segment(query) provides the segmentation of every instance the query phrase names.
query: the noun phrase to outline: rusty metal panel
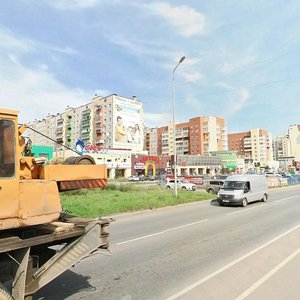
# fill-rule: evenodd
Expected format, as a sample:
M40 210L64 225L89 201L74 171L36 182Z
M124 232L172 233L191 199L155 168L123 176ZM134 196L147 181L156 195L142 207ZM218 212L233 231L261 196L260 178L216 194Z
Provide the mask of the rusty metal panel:
M43 179L59 181L77 180L84 179L107 179L107 167L104 165L48 165L46 166L42 166L40 172L40 179Z
M107 180L105 179L88 179L86 180L82 180L66 181L62 181L58 182L59 191L75 190L82 189L86 189L105 188L107 185Z
M51 222L58 219L62 209L58 190L57 185L55 181L35 180L20 180L20 203L19 210L20 226L24 226L47 223Z
M19 225L19 219L17 218L3 218L5 219L0 219L0 231L3 230L14 228L17 228Z

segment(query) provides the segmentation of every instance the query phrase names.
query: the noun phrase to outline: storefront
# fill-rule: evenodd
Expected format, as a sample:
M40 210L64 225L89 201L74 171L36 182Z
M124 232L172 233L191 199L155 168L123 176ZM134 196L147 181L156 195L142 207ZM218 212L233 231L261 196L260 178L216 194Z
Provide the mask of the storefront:
M131 169L132 175L157 176L163 175L167 174L168 170L170 170L170 156L153 156L137 154L133 154L131 158Z

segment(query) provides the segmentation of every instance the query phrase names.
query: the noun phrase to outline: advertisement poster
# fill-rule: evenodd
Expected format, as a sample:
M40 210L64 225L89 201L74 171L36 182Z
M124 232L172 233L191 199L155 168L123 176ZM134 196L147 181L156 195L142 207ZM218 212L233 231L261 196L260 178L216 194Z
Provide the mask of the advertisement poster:
M116 145L123 146L138 145L142 147L143 143L143 131L142 123L143 125L142 116L142 103L137 101L127 100L129 99L123 100L118 98L114 103L114 118L113 122L114 130L114 134L113 138Z

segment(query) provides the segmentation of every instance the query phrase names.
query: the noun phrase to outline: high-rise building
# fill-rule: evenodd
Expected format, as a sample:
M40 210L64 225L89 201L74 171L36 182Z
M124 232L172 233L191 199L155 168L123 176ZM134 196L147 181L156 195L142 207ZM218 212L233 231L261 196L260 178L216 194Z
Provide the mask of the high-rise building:
M252 129L248 132L244 132L228 134L228 138L229 150L237 150L238 152L237 154L242 156L246 159L251 159L256 162L266 163L273 160L272 140L271 135L268 131L256 128L257 129Z
M40 121L36 121L29 125L34 129L42 133L44 136L40 135L35 132L29 132L29 136L35 145L50 145L57 149L57 143L63 144L71 148L75 148L75 144L79 140L83 141L85 145L90 145L97 146L101 148L116 148L129 149L137 152L143 150L144 139L143 132L143 103L135 98L137 97L129 98L122 97L114 94L106 97L95 96L91 102L76 108L67 107L64 112L60 113L55 116L49 116L45 119ZM56 142L51 141L45 136L50 137Z
M144 121L143 104L134 96L131 98L126 98L114 94L106 97L98 97L93 98L94 112L96 112L93 124L93 139L96 145L103 146L106 148L125 148L138 152L143 150L144 142Z
M144 150L148 151L149 155L157 155L157 128L151 128L145 127L144 130Z
M206 117L198 117L190 119L188 122L176 124L176 131L175 135L176 145L176 153L179 155L202 155L207 154L211 151L221 151L228 150L227 131L224 118L208 116ZM157 155L170 155L174 154L173 129L173 123L171 122L166 126L157 128L157 132L156 136L157 142ZM154 134L152 138L156 138Z
M290 139L288 135L284 136L276 137L273 139L273 156L274 160L278 160L281 158L286 158L291 156L290 141Z
M296 161L300 161L300 125L290 125L288 129L288 134L290 142L291 157L292 156L294 156Z
M28 130L28 135L35 145L51 146L55 148L57 147L57 143L62 143L63 141L64 130L63 125L63 115L58 113L57 115L49 115L44 119L40 121L36 120L31 123L30 126L33 130Z

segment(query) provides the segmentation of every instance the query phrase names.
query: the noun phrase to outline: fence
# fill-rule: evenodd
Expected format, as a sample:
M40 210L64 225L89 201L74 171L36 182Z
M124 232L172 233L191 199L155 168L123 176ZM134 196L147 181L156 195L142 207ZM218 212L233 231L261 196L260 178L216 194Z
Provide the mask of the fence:
M269 187L274 187L287 186L296 184L300 184L300 177L299 175L295 175L295 176L290 177L286 177L268 176L267 178L267 182Z

